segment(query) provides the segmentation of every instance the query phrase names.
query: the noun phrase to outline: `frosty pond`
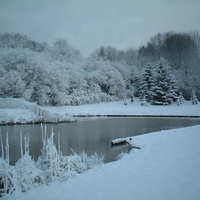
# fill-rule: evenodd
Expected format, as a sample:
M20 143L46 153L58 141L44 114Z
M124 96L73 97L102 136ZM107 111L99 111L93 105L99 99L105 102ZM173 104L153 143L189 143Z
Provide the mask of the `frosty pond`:
M47 124L47 131L50 136L52 126L55 132L54 141L56 145L58 138L58 133L60 134L60 138L61 150L64 155L68 155L72 154L72 150L78 154L82 152L83 150L90 155L96 152L105 155L105 161L108 162L116 160L118 155L122 152L128 151L132 148L128 145L111 148L111 140L116 138L127 137L162 130L172 129L182 127L190 126L200 124L200 119L182 118L92 118L88 119L83 119L79 121L72 123ZM29 132L30 138L30 155L36 159L41 153L42 141L41 128L40 124L34 124L32 125L11 125L1 126L1 130L2 134L3 142L5 145L6 132L8 131L9 136L10 154L10 161L13 165L20 157L20 129L23 135Z

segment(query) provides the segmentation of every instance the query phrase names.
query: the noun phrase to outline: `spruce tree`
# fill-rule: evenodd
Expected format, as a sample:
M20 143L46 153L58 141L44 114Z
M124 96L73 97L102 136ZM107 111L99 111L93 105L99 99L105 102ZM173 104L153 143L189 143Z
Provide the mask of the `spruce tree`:
M180 92L178 97L177 98L176 102L179 107L180 104L184 104L185 99L184 98L182 92Z
M147 106L148 104L146 97L147 96L143 96L142 100L141 101L141 105L143 106Z
M142 100L145 95L147 101L150 102L148 101L152 100L152 89L154 85L154 81L153 74L152 65L149 63L148 63L145 70L143 75L142 76L142 81L140 83L140 87L139 91L140 99Z
M176 102L178 106L182 103L181 102L180 96L178 96Z
M196 95L195 90L192 90L190 101L192 102L192 104L196 105L194 104L198 104L198 100Z
M179 96L180 100L180 104L184 104L185 99L184 98L182 92L180 92Z
M162 58L158 61L157 65L157 69L155 77L155 83L154 81L155 86L153 88L153 104L158 105L167 105L171 103L175 100L177 99L175 83L173 80L171 75L170 74L169 67L166 61Z

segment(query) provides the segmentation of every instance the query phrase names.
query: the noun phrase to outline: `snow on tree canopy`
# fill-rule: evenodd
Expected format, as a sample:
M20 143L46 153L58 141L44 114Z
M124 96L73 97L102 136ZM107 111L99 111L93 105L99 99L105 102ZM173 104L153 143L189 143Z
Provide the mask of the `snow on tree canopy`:
M189 100L193 103L192 104L196 105L194 104L198 104L198 100L196 95L195 90L192 90L191 95L191 99Z
M166 61L162 58L158 61L157 65L157 69L155 77L155 85L153 88L153 104L158 105L167 105L173 102L177 98L176 91L175 83L173 80L169 70L169 67Z
M198 32L184 33L171 33L159 34L146 45L138 49L133 48L122 50L118 50L112 47L102 47L96 50L86 59L83 58L78 50L71 46L66 39L57 39L51 47L45 43L36 42L25 35L14 33L0 33L0 98L24 98L26 101L35 102L39 105L50 105L54 106L90 104L117 100L121 100L124 96L131 97L132 93L141 98L145 95L148 101L152 101L157 105L167 105L176 99L174 83L171 77L167 75L152 72L151 67L154 69L153 63L162 56L165 58L170 65L170 70L176 78L177 84L187 100L189 100L191 89L195 89L197 97L200 95L199 90L199 76L200 72L199 67L199 42L200 35ZM161 58L161 62L164 68L168 68L166 62ZM167 76L160 84L158 76L163 76ZM141 75L144 69L145 63L153 62L147 65L143 75Z
M140 89L139 87L140 93L140 99L143 99L144 95L145 96L147 101L150 101L152 98L152 89L154 85L154 80L153 75L152 66L149 62L146 67L143 75L142 76L142 81L140 83Z

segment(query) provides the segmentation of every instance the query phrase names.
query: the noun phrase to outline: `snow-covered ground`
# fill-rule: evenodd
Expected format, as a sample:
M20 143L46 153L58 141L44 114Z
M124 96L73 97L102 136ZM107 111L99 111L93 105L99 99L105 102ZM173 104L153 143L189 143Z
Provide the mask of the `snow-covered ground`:
M191 102L187 101L183 104L178 107L176 103L166 106L158 106L154 105L142 106L141 107L139 99L135 98L135 103L128 101L128 105L124 105L122 101L95 104L76 106L46 107L37 106L36 104L27 102L22 99L7 99L11 102L5 105L5 100L0 99L0 124L13 123L23 123L46 122L56 122L67 121L72 120L72 116L91 116L95 115L99 116L110 115L122 116L129 115L135 116L133 115L141 116L139 115L150 116L200 116L200 104L194 105Z
M54 183L49 186L41 186L30 190L25 193L15 193L9 196L4 196L1 200L14 200L18 199L23 200L56 200L54 199L64 200L68 199L73 200L109 200L113 199L118 200L124 199L129 200L186 200L200 200L200 126L193 126L195 127L190 127L152 133L133 137L131 141L133 145L141 147L141 149L133 149L129 154L125 154L120 160L106 164L96 170L90 170L78 175L74 178L68 180L64 182Z
M39 106L35 103L31 103L24 100L25 99L5 98L0 98L0 125L2 124L6 124L27 123L48 122L53 122L51 123L57 122L68 121L72 120L71 116L69 114L65 113L61 115L58 114L58 112L52 112L47 110L49 109L43 109L43 107Z
M17 199L26 200L46 200L56 199L63 200L67 199L74 200L104 200L117 199L156 200L189 200L195 200L200 199L200 146L200 126L191 127L157 132L133 137L131 141L133 145L142 149L133 149L129 154L125 154L120 160L106 164L96 170L90 170L76 176L64 182L57 183L53 183L49 186L41 186L30 190L25 193L14 193L11 195L7 195L2 198L4 200L13 200ZM151 105L145 106L140 106L139 100L135 98L135 102L124 106L122 101L89 105L77 106L49 107L42 107L19 100L14 106L0 102L0 123L7 122L11 119L15 122L24 123L35 122L40 119L48 121L66 119L70 116L89 115L118 115L173 116L200 116L200 104L194 105L186 101L185 104L178 106L175 103L168 106L155 106Z
M158 115L165 115L178 116L176 115L185 116L200 116L200 104L194 105L193 106L191 102L185 100L185 103L179 106L178 107L176 103L166 106L158 106L149 104L148 106L141 106L140 103L139 99L135 98L135 102L134 103L128 102L127 106L123 104L123 101L114 102L106 103L95 104L79 106L73 106L67 107L62 109L62 107L58 110L61 114L62 113L68 112L69 114L76 115L147 115L151 116ZM56 108L51 107L54 109Z

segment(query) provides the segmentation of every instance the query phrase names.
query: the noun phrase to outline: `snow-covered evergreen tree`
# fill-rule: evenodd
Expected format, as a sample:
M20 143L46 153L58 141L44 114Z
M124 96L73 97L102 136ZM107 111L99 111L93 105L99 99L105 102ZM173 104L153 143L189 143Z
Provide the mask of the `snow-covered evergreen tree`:
M178 95L176 102L177 105L179 106L181 103L180 95L179 97Z
M125 97L124 100L122 101L124 101L123 105L127 105L127 99Z
M196 105L194 104L198 104L198 101L195 90L192 90L190 101L192 102L192 104Z
M180 92L179 96L180 100L180 104L184 104L185 99L184 98L182 92Z
M143 106L147 106L148 104L146 96L144 95L141 101L141 105Z
M140 82L140 86L139 90L140 99L143 99L144 95L145 96L147 101L150 101L152 98L152 89L154 85L154 80L153 76L152 65L149 63L146 67L146 68L143 75L142 76L142 81Z
M182 92L180 92L178 97L177 98L176 102L179 107L180 104L184 104L185 99L184 98Z
M158 64L157 71L157 72L155 76L155 85L153 88L153 104L158 105L167 105L173 102L173 101L177 99L175 83L173 80L169 70L169 67L166 61L162 58L158 61L157 66Z

